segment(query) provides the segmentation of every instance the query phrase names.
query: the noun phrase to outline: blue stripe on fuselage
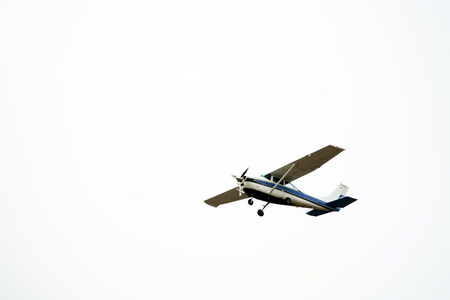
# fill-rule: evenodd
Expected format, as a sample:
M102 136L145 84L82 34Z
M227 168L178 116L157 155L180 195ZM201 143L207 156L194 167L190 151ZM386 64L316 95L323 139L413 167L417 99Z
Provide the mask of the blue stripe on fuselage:
M327 203L319 199L310 196L299 191L282 185L279 185L275 188L277 189L287 193L298 197L330 210L336 210L336 209L327 205ZM275 186L275 183L263 181L262 180L247 178L248 181L252 181L259 184L272 188Z

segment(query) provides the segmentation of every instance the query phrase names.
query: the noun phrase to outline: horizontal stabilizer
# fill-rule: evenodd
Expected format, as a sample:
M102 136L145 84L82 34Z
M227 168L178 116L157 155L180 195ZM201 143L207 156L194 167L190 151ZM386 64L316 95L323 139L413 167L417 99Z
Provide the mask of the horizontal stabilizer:
M318 216L328 213L332 212L333 211L328 211L315 209L310 211L307 214L311 216Z
M358 199L356 199L349 197L343 197L343 198L329 202L326 204L330 207L333 208L336 208L338 212L340 207L341 208L342 208L347 206L356 201ZM325 210L321 210L315 209L310 211L306 214L313 216L318 216L334 211L332 210L328 210L330 211Z
M343 198L329 202L326 204L329 206L337 208L339 207L340 208L347 207L345 206L349 205L357 200L358 199L356 199L349 197L343 197Z

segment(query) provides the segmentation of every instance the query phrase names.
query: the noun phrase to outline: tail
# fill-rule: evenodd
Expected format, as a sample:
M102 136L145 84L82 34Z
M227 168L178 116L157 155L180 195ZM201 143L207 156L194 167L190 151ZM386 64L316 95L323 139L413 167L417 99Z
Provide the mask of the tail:
M313 216L318 216L335 211L339 211L341 207L342 208L356 201L357 199L349 197L343 197L343 198L335 200L335 201L328 202L327 204L332 210L322 210L314 209L308 212L307 214Z
M329 206L331 210L321 210L315 209L308 212L307 214L313 216L318 216L334 211L339 211L340 209L345 207L356 201L357 199L345 196L349 188L341 183L333 192L333 193L328 196L319 198L322 200L326 201L330 201L326 205Z
M346 194L349 188L345 185L341 183L330 195L323 197L319 197L319 199L327 202L343 198Z

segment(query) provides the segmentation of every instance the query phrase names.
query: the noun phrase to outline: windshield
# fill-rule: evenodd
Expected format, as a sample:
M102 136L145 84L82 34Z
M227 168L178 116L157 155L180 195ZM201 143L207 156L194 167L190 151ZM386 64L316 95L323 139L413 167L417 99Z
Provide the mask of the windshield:
M269 173L267 174L262 175L260 176L269 180L271 180L271 174Z
M279 183L277 182L281 179L276 177L274 177L270 173L266 174L260 176L264 178L265 178L275 183ZM282 185L295 190L299 191L293 184L284 180L281 183L280 181L280 185Z

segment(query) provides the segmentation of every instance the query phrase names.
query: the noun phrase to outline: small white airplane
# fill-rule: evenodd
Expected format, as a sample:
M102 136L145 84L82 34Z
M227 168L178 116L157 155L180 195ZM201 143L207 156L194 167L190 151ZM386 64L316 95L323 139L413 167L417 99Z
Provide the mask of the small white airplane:
M257 211L258 215L262 217L264 214L264 209L271 203L292 206L309 208L313 209L306 214L313 216L319 216L331 212L338 211L357 200L357 199L345 196L348 189L349 188L341 183L332 194L326 197L312 197L302 192L292 185L291 182L317 169L344 150L338 147L329 145L315 152L282 167L274 171L257 178L253 178L245 176L249 168L244 171L240 177L234 176L238 183L238 187L229 190L223 193L204 201L205 203L214 207L239 200L250 198L247 203L253 206L253 198L267 202L263 207Z

